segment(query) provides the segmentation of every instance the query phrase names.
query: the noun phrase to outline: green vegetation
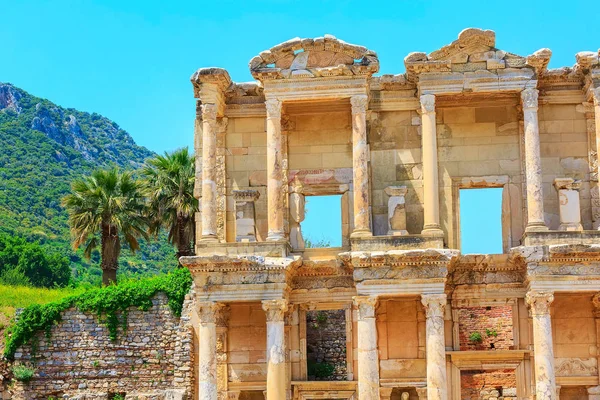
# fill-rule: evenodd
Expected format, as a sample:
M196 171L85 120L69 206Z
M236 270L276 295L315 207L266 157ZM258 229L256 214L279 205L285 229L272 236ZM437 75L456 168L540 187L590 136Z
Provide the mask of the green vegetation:
M314 376L318 378L326 378L332 376L335 370L335 366L331 364L325 362L319 363L309 360L307 363L307 372L309 376Z
M148 160L143 170L145 191L148 198L148 215L151 221L150 232L157 235L162 227L168 231L168 239L177 249L177 257L193 255L193 247L195 231L194 216L198 209L198 201L193 195L195 176L195 167L194 156L189 154L187 147L171 153L167 153L163 156L159 155Z
M498 336L498 332L494 329L490 329L486 328L486 333L487 337L496 337Z
M68 258L60 255L57 252L49 251L37 243L28 243L25 239L17 237L12 237L0 234L0 283L7 285L17 285L41 287L64 287L69 283L71 276L71 272Z
M191 275L187 269L177 269L169 274L146 279L121 282L118 286L113 285L98 289L94 289L50 303L44 305L34 304L24 309L15 324L7 329L7 339L4 354L6 358L12 359L17 348L30 342L37 332L45 332L48 336L53 325L61 320L61 313L69 308L74 307L83 312L92 312L98 315L107 326L112 340L116 340L118 333L118 327L126 325L127 311L128 307L136 307L142 310L148 310L152 305L152 299L158 291L167 294L169 306L176 316L180 316L185 295L189 292L192 281Z
M28 382L33 378L35 371L33 368L28 367L24 365L16 365L12 367L12 371L14 376L16 380L23 382Z
M145 216L145 204L140 185L129 172L120 172L116 167L105 170L100 169L93 172L91 176L76 180L72 183L72 193L64 197L63 204L68 210L74 249L87 242L84 254L87 258L91 258L92 251L100 244L101 248L101 266L104 285L116 283L119 255L121 251L121 241L125 241L133 253L140 248L138 238L142 237L148 238L147 232L148 222Z
M472 332L469 336L469 341L475 344L478 344L483 342L483 340L482 335L478 332Z
M67 211L60 204L61 199L69 192L71 181L91 174L93 170L115 165L125 170L138 170L146 160L155 155L151 151L136 145L131 137L115 123L100 115L60 107L47 100L35 97L9 84L0 84L0 100L0 233L21 238L30 243L37 243L49 253L57 253L68 259L75 282L87 282L98 286L101 282L100 255L97 251L92 252L90 261L86 260L82 250L74 252L71 248ZM157 240L140 243L140 250L134 254L128 251L120 257L119 279L143 275L147 276L169 271L177 265L172 246L168 243L166 233L160 233ZM11 282L21 282L26 272L13 270L4 278ZM12 98L16 100L10 104L5 101ZM128 250L128 246L123 243L123 249Z

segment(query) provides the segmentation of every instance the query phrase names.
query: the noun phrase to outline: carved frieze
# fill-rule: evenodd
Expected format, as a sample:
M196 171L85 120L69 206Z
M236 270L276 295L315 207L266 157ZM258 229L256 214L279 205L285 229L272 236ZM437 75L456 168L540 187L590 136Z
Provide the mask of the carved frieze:
M597 362L597 358L590 358L586 359L578 358L555 358L555 368L556 376L561 377L593 376L598 376Z

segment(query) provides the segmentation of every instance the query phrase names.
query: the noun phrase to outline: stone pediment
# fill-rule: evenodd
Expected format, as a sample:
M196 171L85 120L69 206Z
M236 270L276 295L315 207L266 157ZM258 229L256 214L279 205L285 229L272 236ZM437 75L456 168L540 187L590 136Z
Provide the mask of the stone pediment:
M494 71L513 68L533 68L539 75L545 72L552 52L548 49L542 49L527 57L521 56L496 48L495 35L494 31L475 28L467 28L458 34L458 39L447 45L428 54L421 52L410 53L404 60L407 73L407 80L412 81L417 80L419 74L426 72L471 72L483 70Z
M281 79L294 79L338 76L371 75L379 71L379 61L376 53L363 46L349 44L330 35L313 39L307 38L306 39L296 38L289 40L261 53L250 61L249 65L252 75L258 80Z

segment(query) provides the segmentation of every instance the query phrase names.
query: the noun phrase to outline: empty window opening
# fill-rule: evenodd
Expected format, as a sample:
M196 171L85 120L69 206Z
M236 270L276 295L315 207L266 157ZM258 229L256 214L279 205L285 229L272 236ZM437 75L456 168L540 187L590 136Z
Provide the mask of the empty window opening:
M463 254L499 254L503 253L502 224L502 188L480 188L476 189L459 189L461 250Z
M305 201L305 211L304 220L300 222L302 234L304 240L305 248L316 248L339 247L342 245L342 232L341 195L329 195L325 196L306 196Z
M334 381L347 380L346 335L346 312L343 310L323 310L307 311L306 320L307 376L309 381Z
M471 370L461 371L460 375L461 385L461 400L476 400L496 398L517 398L517 387L516 374L514 369L499 369L497 370Z

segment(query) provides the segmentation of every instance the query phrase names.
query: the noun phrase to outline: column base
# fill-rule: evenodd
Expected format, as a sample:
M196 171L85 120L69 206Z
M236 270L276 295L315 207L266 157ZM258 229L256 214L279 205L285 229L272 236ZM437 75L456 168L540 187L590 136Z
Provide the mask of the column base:
M526 234L528 232L544 232L549 230L549 228L543 223L531 223L533 224L528 224L525 230Z
M266 240L266 241L273 242L283 242L287 241L287 238L286 238L284 233L282 232L269 232L267 237Z
M200 238L199 243L204 244L211 244L218 243L219 241L218 237L215 235L204 235Z
M444 233L442 229L438 226L432 226L430 227L426 227L421 231L421 235L431 237L444 237Z
M352 232L350 236L352 238L371 237L373 236L372 232L370 230L364 229L359 230L357 229Z

